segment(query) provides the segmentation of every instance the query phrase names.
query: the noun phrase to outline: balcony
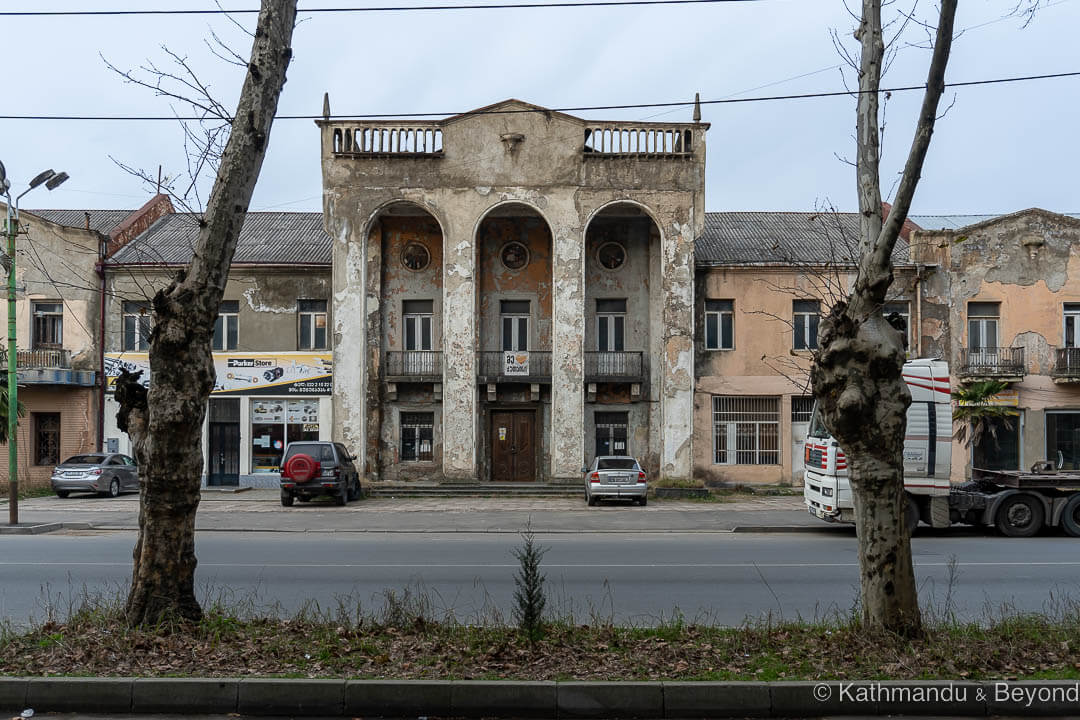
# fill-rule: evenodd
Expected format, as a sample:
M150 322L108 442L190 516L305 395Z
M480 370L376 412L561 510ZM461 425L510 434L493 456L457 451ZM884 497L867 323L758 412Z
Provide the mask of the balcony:
M442 131L438 124L415 121L385 122L331 122L332 152L335 157L372 158L443 158Z
M1006 382L1021 382L1026 373L1024 358L1024 348L996 348L988 347L976 349L961 349L957 376L969 380L998 380Z
M72 370L71 351L62 349L34 349L32 350L18 350L16 355L18 376L18 384L23 385L75 385L89 387L95 384L95 371ZM8 357L6 349L0 349L0 371L6 372L8 368Z
M591 124L585 129L584 158L617 158L624 157L678 159L688 159L693 157L694 134L696 126L692 124L634 123L605 122Z
M586 351L585 356L585 382L590 383L610 383L614 382L635 383L643 383L645 378L644 353L639 351L604 352L598 351Z
M1074 347L1072 348L1059 348L1054 350L1055 356L1055 364L1051 373L1054 383L1058 384L1067 383L1080 383L1080 348Z
M552 375L552 353L548 351L479 351L477 355L477 374L479 383L502 383L515 382L535 384L540 383L550 383Z
M442 382L443 364L441 351L390 351L385 354L383 371L384 379L390 382Z

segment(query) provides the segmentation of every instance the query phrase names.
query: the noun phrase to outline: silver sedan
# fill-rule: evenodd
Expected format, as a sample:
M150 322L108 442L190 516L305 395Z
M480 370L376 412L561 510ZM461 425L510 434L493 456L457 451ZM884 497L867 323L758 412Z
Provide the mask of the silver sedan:
M70 457L54 469L51 479L52 488L60 498L66 498L72 492L93 492L105 497L115 497L125 491L137 491L139 487L138 471L135 461L128 456L116 453L90 453Z
M627 456L598 456L590 467L583 467L586 500L589 506L594 506L600 498L624 498L633 499L643 506L647 505L647 479L646 474L634 457Z

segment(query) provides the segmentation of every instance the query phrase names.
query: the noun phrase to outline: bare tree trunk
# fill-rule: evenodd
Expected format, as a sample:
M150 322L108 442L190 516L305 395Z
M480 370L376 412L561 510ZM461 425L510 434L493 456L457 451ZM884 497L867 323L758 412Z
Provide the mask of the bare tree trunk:
M882 36L881 0L863 0L862 20L856 34L861 44L859 95L857 113L857 183L861 221L860 256L856 282L847 300L837 303L821 324L818 352L811 372L814 394L827 426L848 456L858 532L862 617L867 626L913 637L922 632L910 547L910 534L904 523L903 446L910 395L901 375L905 349L899 332L887 323L881 311L893 278L892 254L919 179L937 115L951 45L957 0L942 0L935 44L919 119L897 194L888 217L883 222L879 170L880 151L878 94L885 48Z
M201 431L209 394L216 380L211 351L212 332L237 241L264 158L273 119L291 55L291 40L296 14L296 0L263 0L243 89L189 266L153 298L153 328L150 339L151 384L148 392L140 394L131 387L135 380L128 377L118 390L121 426L132 438L141 480L139 534L134 550L132 583L126 605L127 621L135 626L168 618L199 619L202 612L194 593L195 553L194 528L203 468Z

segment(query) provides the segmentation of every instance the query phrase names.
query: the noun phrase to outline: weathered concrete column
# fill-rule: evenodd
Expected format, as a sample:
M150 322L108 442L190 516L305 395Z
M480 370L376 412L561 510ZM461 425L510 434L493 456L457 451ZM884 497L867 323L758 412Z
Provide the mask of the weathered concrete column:
M687 480L692 477L693 459L692 445L693 397L693 281L692 264L694 241L693 227L690 222L681 223L676 220L665 224L663 235L661 273L664 302L664 334L662 366L662 426L663 437L661 461L661 477Z
M382 223L376 220L364 242L364 288L365 298L363 322L364 346L364 422L365 474L371 481L379 481L381 477L380 437L382 422L382 405L380 393L382 351L381 312L380 307L382 267Z
M550 477L553 482L580 482L581 476L580 470L584 457L584 315L585 241L580 223L565 224L553 222L553 303L551 441L551 458Z
M455 224L444 226L443 327L443 420L442 425L443 473L446 480L477 481L477 405L476 346L477 333L476 310L476 259L473 239L462 235L463 231Z

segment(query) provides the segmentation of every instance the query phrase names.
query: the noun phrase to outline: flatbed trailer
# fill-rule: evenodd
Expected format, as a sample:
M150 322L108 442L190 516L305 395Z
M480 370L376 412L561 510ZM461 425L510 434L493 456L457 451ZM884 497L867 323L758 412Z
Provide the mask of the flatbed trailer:
M949 514L949 524L958 522L974 525L994 526L1004 535L1011 537L1031 537L1045 527L1059 527L1072 537L1080 537L1080 472L1055 471L1049 463L1041 462L1032 467L1031 471L999 471L973 468L971 481L952 488L947 498ZM934 526L934 498L930 498L928 516L920 511L920 516Z

